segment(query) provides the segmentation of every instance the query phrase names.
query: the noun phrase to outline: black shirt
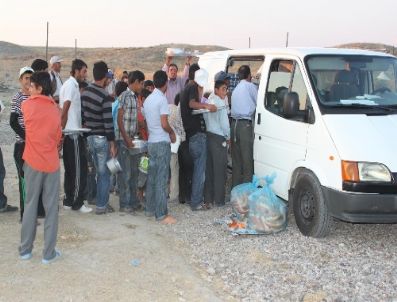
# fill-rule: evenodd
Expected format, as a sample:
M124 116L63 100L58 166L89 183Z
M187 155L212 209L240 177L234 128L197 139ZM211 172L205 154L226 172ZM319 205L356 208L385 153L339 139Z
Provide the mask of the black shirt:
M191 83L188 83L184 89L180 94L180 101L181 115L184 129L186 133L187 139L193 136L199 132L205 133L206 129L205 122L202 114L192 115L192 110L189 106L190 100L194 100L199 103L200 103L199 97L198 86L195 82Z

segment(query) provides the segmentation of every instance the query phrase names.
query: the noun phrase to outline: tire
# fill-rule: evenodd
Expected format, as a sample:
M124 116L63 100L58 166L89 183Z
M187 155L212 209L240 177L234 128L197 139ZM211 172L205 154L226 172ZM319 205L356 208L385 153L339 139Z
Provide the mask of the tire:
M326 237L329 233L332 221L332 218L329 214L327 205L318 180L310 171L302 171L298 176L295 188L293 192L293 210L296 222L299 229L303 235L318 238Z

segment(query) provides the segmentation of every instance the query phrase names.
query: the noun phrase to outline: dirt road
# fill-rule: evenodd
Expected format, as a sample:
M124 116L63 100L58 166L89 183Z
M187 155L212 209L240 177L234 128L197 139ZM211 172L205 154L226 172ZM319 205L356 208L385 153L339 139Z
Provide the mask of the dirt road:
M1 214L0 221L0 301L203 301L214 301L223 300L227 297L220 298L223 294L214 282L212 287L200 277L199 269L190 264L179 250L180 246L152 219L147 218L141 214L137 216L125 215L121 216L118 212L103 216L99 216L91 214L85 215L60 209L58 247L64 254L59 261L47 266L41 264L41 255L43 244L43 220L39 226L32 259L28 261L19 260L17 251L20 235L20 226L17 213ZM12 146L2 147L6 163L7 174L5 185L10 204L18 205L17 181L12 160ZM112 195L111 202L117 208L118 198Z

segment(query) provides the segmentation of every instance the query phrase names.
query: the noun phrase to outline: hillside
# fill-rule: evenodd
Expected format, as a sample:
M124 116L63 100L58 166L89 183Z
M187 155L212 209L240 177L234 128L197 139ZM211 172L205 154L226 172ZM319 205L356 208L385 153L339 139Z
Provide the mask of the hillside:
M360 49L378 51L393 54L393 55L397 54L397 49L393 46L385 44L379 43L347 43L349 44L344 44L336 46L338 48L347 48Z
M177 44L165 44L157 46L133 48L79 48L77 51L77 57L83 59L89 67L89 78L91 78L92 67L94 62L100 60L104 60L111 69L118 71L139 69L143 71L148 77L152 77L153 72L162 67L164 63L164 56L165 50L169 47L185 48L187 50L197 50L204 52L227 49L220 46ZM18 74L19 69L24 66L30 65L35 58L41 58L45 59L45 47L36 47L22 46L6 42L0 41L0 86L8 86L13 87L17 86ZM71 62L75 57L75 52L74 48L60 47L50 47L48 59L53 55L58 55L64 58L62 73L62 78L67 78L69 74ZM180 67L183 63L183 58L176 58L175 61Z
M188 50L197 50L203 52L227 49L221 46L203 45L175 44L163 44L158 46L144 47L114 48L78 48L77 53L77 57L82 59L89 65L89 79L91 79L91 74L92 66L95 61L102 60L108 63L109 67L119 73L125 70L141 69L150 79L154 71L162 67L164 60L164 53L167 47L171 47L184 48ZM0 41L0 92L7 90L9 88L12 90L18 87L18 72L21 67L29 65L36 58L45 58L45 47L37 47L16 45L8 42ZM62 73L62 78L67 78L69 74L71 62L75 56L75 52L74 48L66 47L49 47L49 58L53 55L59 55L64 58ZM393 46L379 43L351 43L334 46L341 48L354 48L381 51L391 53L397 53ZM176 58L175 62L180 66L184 63L182 58Z

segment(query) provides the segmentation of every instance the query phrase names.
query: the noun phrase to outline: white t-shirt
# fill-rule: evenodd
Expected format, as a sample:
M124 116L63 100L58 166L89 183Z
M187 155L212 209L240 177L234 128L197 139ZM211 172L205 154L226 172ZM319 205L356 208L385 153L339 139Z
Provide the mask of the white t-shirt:
M169 115L169 110L167 98L163 92L156 88L148 97L145 101L143 105L143 113L145 117L148 129L149 134L148 143L166 142L170 142L170 138L168 133L162 128L161 121L161 115Z
M81 100L80 96L79 85L75 78L71 76L62 86L60 92L60 99L59 104L62 109L66 100L71 102L68 112L68 116L66 125L64 129L76 129L81 128L82 124L81 115Z

